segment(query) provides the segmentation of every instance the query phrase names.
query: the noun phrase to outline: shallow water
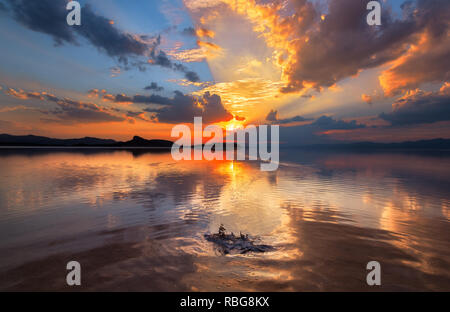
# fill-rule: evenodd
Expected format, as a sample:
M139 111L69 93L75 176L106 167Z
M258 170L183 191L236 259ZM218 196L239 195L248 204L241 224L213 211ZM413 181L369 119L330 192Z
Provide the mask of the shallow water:
M450 153L370 153L304 152L297 150L282 150L280 169L275 172L260 172L258 162L206 161L173 161L169 153L152 153L145 150L0 149L0 290L75 290L66 286L66 263L72 260L80 261L82 269L82 290L237 291L406 290L450 290ZM221 223L229 231L247 233L257 241L275 247L271 252L222 255L203 235L217 231ZM366 285L366 263L372 260L380 261L382 271L382 286L374 288Z

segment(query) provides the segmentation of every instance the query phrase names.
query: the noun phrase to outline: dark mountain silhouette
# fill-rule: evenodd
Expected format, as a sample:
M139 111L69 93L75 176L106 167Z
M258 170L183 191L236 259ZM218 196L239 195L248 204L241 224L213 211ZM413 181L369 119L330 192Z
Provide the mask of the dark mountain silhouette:
M40 136L29 135L23 136L17 136L5 134L0 134L0 145L17 146L101 146L115 144L117 141L106 139L101 139L89 137L82 138L76 139L57 139Z
M423 149L438 150L450 150L450 139L445 139L440 138L436 139L424 140L413 141L409 141L394 143L386 143L364 142L349 143L331 144L322 144L303 146L312 149L331 149L354 150L382 150L386 149L391 150L401 150L406 149L410 150L414 149L418 149L425 150Z
M147 140L143 138L138 136L134 136L132 140L125 142L117 142L113 145L115 146L122 147L143 147L162 148L171 148L173 144L173 142L166 140Z
M174 142L163 140L147 140L137 136L133 137L132 141L120 142L109 139L103 139L88 137L76 139L57 139L39 136L30 135L24 136L17 136L5 134L0 134L0 146L38 146L61 147L137 147L160 148L170 148Z
M133 148L145 147L148 148L171 148L174 143L172 141L155 139L148 140L138 136L134 136L132 140L123 142L116 141L111 139L102 139L90 137L75 139L58 139L31 135L21 136L17 136L5 134L0 134L0 146L38 146L61 147L110 147ZM381 150L386 149L393 150L410 149L450 150L450 139L444 139L440 138L438 139L424 140L395 143L385 143L363 142L351 143L329 144L306 145L301 148L320 149L364 150ZM225 143L222 149L226 150ZM234 146L236 149L237 145L235 142Z

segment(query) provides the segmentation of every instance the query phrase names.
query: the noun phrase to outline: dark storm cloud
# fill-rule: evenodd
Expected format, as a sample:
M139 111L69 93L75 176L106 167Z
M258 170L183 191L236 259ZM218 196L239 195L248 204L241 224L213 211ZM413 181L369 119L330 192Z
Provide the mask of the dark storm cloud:
M278 116L278 112L275 110L271 110L266 117L266 120L272 123L281 124L285 124L294 122L298 122L307 121L311 120L298 115L290 118L279 119Z
M329 0L328 5L328 11L323 21L315 7L305 0L295 2L296 12L292 17L285 18L286 23L291 24L294 31L289 35L293 38L301 38L306 32L308 40L300 40L292 41L291 47L294 52L285 69L289 83L282 91L287 92L301 90L307 82L316 88L327 87L331 86L342 79L357 74L360 70L375 67L396 59L406 51L408 44L416 42L418 38L417 34L427 28L432 29L436 32L445 32L446 27L442 28L448 21L449 0L420 0L412 4L403 6L403 19L394 19L391 11L384 8L382 14L382 26L369 26L366 22L367 11L366 7L368 0L359 1L349 0Z
M185 71L185 78L192 82L196 82L200 81L200 78L196 72L191 71L187 71L186 73Z
M178 91L176 91L173 98L167 98L165 99L171 103L163 108L156 109L152 108L143 109L146 111L152 113L152 118L156 121L167 123L192 123L195 117L203 117L203 122L207 123L211 123L231 120L233 117L224 107L219 96L208 92L204 93L202 97L196 97L188 95L185 95Z
M181 32L181 34L188 36L196 36L196 32L194 28L192 27L186 27L188 28L184 28Z
M172 103L172 99L167 97L162 96L153 94L149 95L140 95L128 96L124 94L110 95L112 94L104 94L102 98L105 100L117 103L129 103L148 104L169 105Z
M175 91L173 97L167 97L155 94L147 95L133 95L131 96L123 94L111 95L113 94L103 94L102 99L109 102L128 104L143 104L148 106L143 110L150 114L152 120L156 122L173 123L179 123L183 122L192 123L195 117L203 117L203 122L208 123L212 123L231 120L234 117L223 106L220 96L206 92L201 96L186 95L179 91ZM245 120L245 118L236 117L241 120Z
M37 1L15 0L5 0L8 4L15 19L28 28L35 31L45 33L53 37L55 43L59 45L65 42L76 44L77 42L74 34L70 27L67 25L66 18L67 13L65 0L43 0Z
M415 124L431 123L441 121L450 121L450 84L446 83L439 92L427 92L419 90L410 91L404 96L400 98L394 103L392 112L388 113L382 113L379 117L389 122L394 126L410 125Z
M1 2L0 3L0 12L3 11L3 12L7 12L8 10L6 6Z
M355 129L364 128L367 127L363 124L358 124L355 120L347 121L333 119L332 117L326 116L321 116L312 123L311 126L319 128L321 130L350 130Z
M110 20L96 14L92 10L91 5L85 5L82 9L82 22L80 26L71 26L67 25L66 18L68 12L66 8L67 1L63 0L41 0L37 1L15 0L6 0L11 8L15 19L29 29L51 35L57 44L61 44L65 42L73 44L78 44L76 34L81 35L93 45L110 56L117 57L124 57L128 55L144 55L148 47L145 41L146 37L134 36L121 32L114 25L110 24Z
M418 2L416 7L413 6L408 10L415 9L414 14L418 28L423 29L414 48L399 62L389 69L383 72L380 78L381 85L387 95L395 95L405 91L419 87L423 82L442 82L450 80L450 5L450 1L430 0L422 0Z
M155 82L150 82L152 83L144 88L145 90L149 90L158 92L163 90L165 89L161 86L160 86Z
M321 116L314 121L313 123L304 125L294 126L288 126L280 127L280 141L293 145L306 145L313 144L334 143L336 142L323 132L334 130L353 130L367 127L363 124L358 124L355 120L349 121L345 121L326 116Z
M160 36L154 37L125 33L115 27L113 23L108 19L95 13L90 5L86 4L82 9L81 26L71 26L67 25L66 18L68 12L66 9L67 0L41 0L37 1L17 0L5 0L11 9L13 17L20 23L31 30L51 35L57 45L68 43L78 45L77 34L82 37L99 50L116 59L121 65L123 69L129 69L134 66L141 71L145 71L145 66L153 65L157 65L175 70L184 73L185 77L191 81L198 81L199 78L197 74L187 69L184 65L172 62L163 51L157 49L161 40ZM128 61L130 57L150 57L150 62L139 60Z
M110 24L110 20L93 12L90 5L85 5L82 10L82 23L79 27L75 27L79 34L91 42L90 43L99 49L105 52L110 56L116 56L123 57L129 54L143 56L148 49L148 43L145 42L152 39L147 36L132 35L119 31L114 25Z
M276 121L278 120L277 115L277 111L275 110L271 110L266 117L266 120L269 121Z
M157 65L163 67L170 68L170 69L184 73L186 79L192 82L198 82L200 79L197 73L190 71L187 67L180 63L173 62L170 60L165 52L159 49L159 46L161 42L161 38L159 35L156 40L151 49L149 57L150 57L149 64L153 65Z

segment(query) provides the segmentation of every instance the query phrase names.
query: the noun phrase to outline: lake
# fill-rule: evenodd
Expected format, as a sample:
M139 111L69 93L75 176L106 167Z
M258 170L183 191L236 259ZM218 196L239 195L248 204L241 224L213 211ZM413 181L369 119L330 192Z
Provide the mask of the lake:
M171 291L297 291L450 290L450 152L444 152L310 152L294 149L281 149L279 170L272 172L262 172L257 161L173 161L170 153L147 150L69 149L13 149L1 148L0 156L0 290ZM274 250L261 253L256 252L224 254L216 244L205 239L205 233L216 233L221 223L230 232L247 234L258 243L270 245ZM81 264L82 285L77 288L66 286L66 264L73 259ZM381 264L381 286L368 286L366 282L366 263L374 260Z

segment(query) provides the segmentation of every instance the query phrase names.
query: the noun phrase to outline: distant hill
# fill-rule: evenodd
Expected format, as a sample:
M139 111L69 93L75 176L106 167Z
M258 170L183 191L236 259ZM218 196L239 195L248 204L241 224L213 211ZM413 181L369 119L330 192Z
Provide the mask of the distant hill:
M107 139L102 139L90 137L75 139L58 139L31 135L21 136L17 136L5 134L0 134L0 146L37 146L60 147L110 147L133 148L145 147L148 148L171 148L174 142L166 140L148 140L138 136L134 136L132 140L123 142ZM411 141L396 143L382 143L366 142L348 143L326 144L308 145L302 146L302 148L315 149L329 149L352 150L382 150L387 149L392 150L396 149L401 150L405 149L450 150L450 139L432 139L430 140ZM235 149L237 145L235 142ZM224 144L224 150L226 149Z
M134 136L132 140L124 142L117 142L113 145L115 146L122 147L142 147L161 148L171 148L173 144L173 142L166 140L147 140L143 138L138 136Z
M58 139L31 135L21 136L17 136L5 134L0 134L0 146L36 146L59 147L138 147L161 148L170 148L174 142L163 140L146 140L136 135L131 141L121 142L109 139L103 139L88 137L76 139Z
M440 138L436 139L413 141L408 141L396 143L386 143L364 142L349 143L331 144L327 144L309 145L304 147L315 149L334 149L357 150L382 150L386 149L393 150L397 149L400 150L408 149L410 150L414 149L427 150L450 150L450 139L444 139Z
M76 139L57 139L40 136L29 135L23 136L17 136L5 134L0 134L0 145L17 146L98 146L111 145L117 143L116 141L107 139L101 139L89 137L82 138Z

